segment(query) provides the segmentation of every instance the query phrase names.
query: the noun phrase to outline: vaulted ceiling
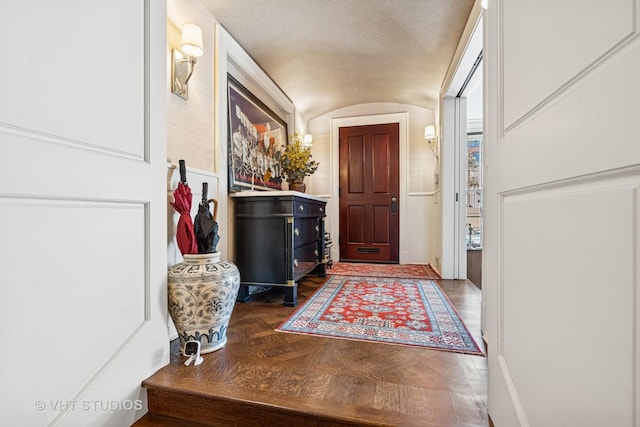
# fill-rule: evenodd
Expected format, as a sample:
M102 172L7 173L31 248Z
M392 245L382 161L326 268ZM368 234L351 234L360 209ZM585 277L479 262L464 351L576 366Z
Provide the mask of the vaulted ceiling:
M236 40L288 96L307 120L346 106L374 102L386 102L406 104L433 109L437 107L439 92L475 0L200 0L215 18Z

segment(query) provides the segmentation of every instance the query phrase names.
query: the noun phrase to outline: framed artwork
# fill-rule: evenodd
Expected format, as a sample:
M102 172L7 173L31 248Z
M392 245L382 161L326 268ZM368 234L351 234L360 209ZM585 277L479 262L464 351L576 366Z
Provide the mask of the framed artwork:
M240 191L244 189L271 190L282 190L282 181L278 154L288 142L287 124L254 95L229 74L228 76L228 153L229 187L230 192Z

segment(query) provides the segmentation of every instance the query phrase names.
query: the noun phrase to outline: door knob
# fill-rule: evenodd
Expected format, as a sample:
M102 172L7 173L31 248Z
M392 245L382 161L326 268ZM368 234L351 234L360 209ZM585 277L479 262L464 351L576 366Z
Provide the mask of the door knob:
M396 195L394 193L391 198L391 211L393 212L397 212L398 204L398 199Z

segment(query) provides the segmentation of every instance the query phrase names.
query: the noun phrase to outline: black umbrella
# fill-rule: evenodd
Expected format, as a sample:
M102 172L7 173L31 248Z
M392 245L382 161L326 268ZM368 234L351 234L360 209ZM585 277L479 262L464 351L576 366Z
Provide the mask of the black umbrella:
M208 187L208 183L204 182L202 186L202 199L199 205L198 212L195 217L194 222L194 228L198 249L198 253L203 254L216 252L217 245L220 238L218 232L218 225L216 221L217 217L217 200L213 199L207 199ZM210 203L214 203L214 212L212 214L209 208Z

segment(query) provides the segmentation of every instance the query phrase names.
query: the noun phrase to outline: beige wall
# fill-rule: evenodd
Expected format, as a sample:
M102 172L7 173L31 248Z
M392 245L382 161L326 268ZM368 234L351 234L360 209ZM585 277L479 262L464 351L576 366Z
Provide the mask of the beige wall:
M212 173L218 172L216 164L216 152L214 134L215 130L214 123L215 106L214 87L215 29L216 21L201 4L198 0L168 0L167 11L167 76L168 132L167 155L169 163L176 165L179 159L184 159L188 167ZM189 82L189 100L184 100L171 92L171 49L179 48L180 40L180 29L185 22L193 22L201 27L203 34L204 54L197 59L194 72Z

